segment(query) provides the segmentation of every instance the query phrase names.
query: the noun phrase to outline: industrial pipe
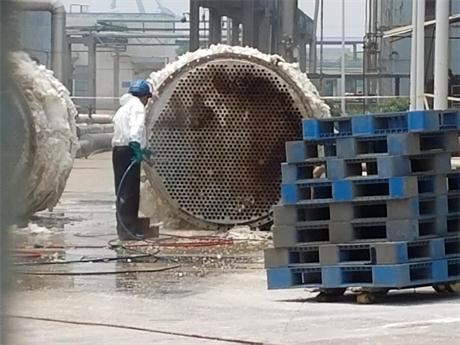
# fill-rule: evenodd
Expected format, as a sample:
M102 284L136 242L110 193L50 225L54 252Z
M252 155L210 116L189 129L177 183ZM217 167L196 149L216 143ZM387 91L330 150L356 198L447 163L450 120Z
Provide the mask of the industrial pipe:
M425 25L424 27L425 19L425 1L417 1L417 20L416 24L417 29L416 46L416 56L417 60L416 67L417 78L416 85L416 110L424 110L425 72Z
M111 133L113 133L114 129L113 124L86 124L82 125L81 124L77 125L77 135L79 138L84 135L87 134Z
M418 33L417 28L417 5L418 1L412 0L412 27L411 46L410 69L410 110L412 111L416 109L416 96L417 74L417 37Z
M52 51L51 58L51 64L55 77L62 82L66 82L66 71L65 67L66 63L66 13L64 5L58 0L17 0L16 3L19 9L26 11L46 11L51 13L51 23L52 27L51 32L51 47Z
M434 73L434 109L448 109L448 71L449 51L448 47L449 37L449 0L436 0L436 21L435 44Z
M15 52L8 55L12 77L10 98L13 110L8 114L10 123L14 123L12 132L15 137L9 144L18 148L14 167L11 172L12 177L20 181L23 192L19 193L18 215L22 218L26 218L36 212L54 207L60 198L73 165L73 161L78 147L75 124L76 109L70 98L68 90L54 77L52 72L32 61L25 52Z
M346 60L345 45L345 0L342 0L342 6L341 10L342 14L342 42L341 46L342 48L341 53L342 51L341 58L341 93L343 97L341 100L341 110L343 115L346 115L346 101L345 103L346 87L345 64Z
M111 148L111 141L114 133L98 133L92 134L88 133L81 136L79 143L79 149L77 153L77 158L87 157L93 153L99 151L109 151Z
M77 124L78 123L99 124L108 124L112 123L112 119L113 115L109 114L93 114L90 116L87 114L83 114L79 113L76 119Z

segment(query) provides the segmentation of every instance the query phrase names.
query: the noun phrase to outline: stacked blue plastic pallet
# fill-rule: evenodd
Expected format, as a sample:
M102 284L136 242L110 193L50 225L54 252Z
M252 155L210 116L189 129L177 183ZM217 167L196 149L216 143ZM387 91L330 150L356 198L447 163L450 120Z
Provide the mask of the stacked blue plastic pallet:
M316 287L329 289L350 287L395 288L411 287L460 281L460 172L451 169L451 156L459 154L460 111L417 111L324 119L309 119L303 121L303 140L286 143L286 163L282 163L282 202L274 208L274 248L266 249L265 258L269 288ZM318 167L325 167L325 178L315 178Z

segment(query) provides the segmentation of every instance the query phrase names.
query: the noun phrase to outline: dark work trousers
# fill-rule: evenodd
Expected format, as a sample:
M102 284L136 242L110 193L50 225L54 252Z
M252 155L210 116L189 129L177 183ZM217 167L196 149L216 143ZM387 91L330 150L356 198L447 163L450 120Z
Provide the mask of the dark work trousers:
M140 184L140 163L134 164L126 175L123 181L121 181L125 172L131 164L131 160L133 156L133 151L127 146L113 147L113 153L112 158L115 181L115 193L119 193L116 204L117 214L117 232L120 239L123 240L133 239L132 235L127 232L124 228L126 227L129 231L135 235L141 235L140 229L137 229L137 225L139 206Z

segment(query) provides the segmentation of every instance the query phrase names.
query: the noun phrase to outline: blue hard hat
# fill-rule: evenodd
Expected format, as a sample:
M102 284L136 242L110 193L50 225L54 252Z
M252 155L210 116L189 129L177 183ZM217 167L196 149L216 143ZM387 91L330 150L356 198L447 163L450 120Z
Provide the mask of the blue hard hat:
M128 90L128 92L134 95L135 96L142 96L151 94L151 91L149 83L145 80L141 79L132 82Z

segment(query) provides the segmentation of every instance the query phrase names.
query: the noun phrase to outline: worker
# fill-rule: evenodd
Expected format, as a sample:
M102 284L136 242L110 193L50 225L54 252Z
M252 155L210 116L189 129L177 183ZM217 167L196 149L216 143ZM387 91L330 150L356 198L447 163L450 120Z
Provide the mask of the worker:
M120 107L113 118L114 128L114 135L112 141L113 151L112 158L115 181L115 192L117 196L116 208L117 232L120 240L132 240L141 239L143 234L138 225L139 196L140 192L140 164L146 151L145 114L145 107L152 96L150 84L145 80L137 80L131 83L127 93L120 98ZM127 171L133 161L134 165Z

